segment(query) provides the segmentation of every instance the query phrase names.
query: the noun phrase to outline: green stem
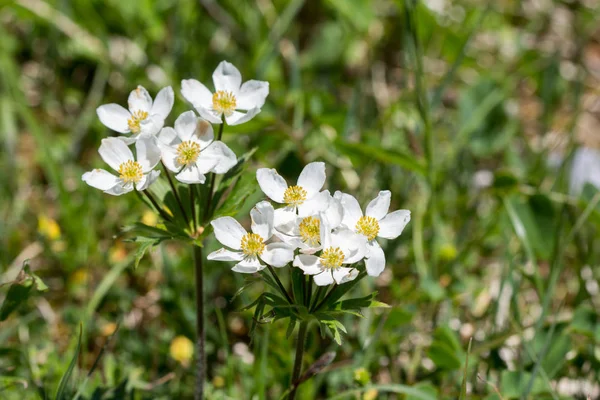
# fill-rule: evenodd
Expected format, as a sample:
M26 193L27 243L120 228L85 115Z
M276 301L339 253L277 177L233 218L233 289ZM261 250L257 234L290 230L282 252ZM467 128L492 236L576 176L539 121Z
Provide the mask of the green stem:
M312 283L312 278L309 274L308 276L307 274L306 279L307 293L305 297L305 305L308 309L310 307L311 301L313 284Z
M188 218L184 208L180 197L168 170L162 161L161 162L166 176L175 198L178 204L183 216L189 225L190 220Z
M152 204L157 211L161 216L161 217L167 221L171 221L171 217L161 208L153 196L146 190L142 191L142 192L148 199ZM136 190L136 192L139 195L140 192Z
M315 294L313 303L310 308L310 310L311 314L314 310L315 312L317 301L318 303L320 299L323 294L323 291L327 290L325 286L318 286L317 291Z
M334 284L331 288L331 289L327 294L323 300L321 301L317 307L315 307L313 311L318 311L326 302L332 294L337 286L337 284Z
M289 304L294 304L294 303L287 291L276 274L272 266L268 265L267 266L267 267L272 275L277 284L281 291L285 296Z
M195 185L191 184L190 186L189 184L189 194L190 204L192 216L192 220L193 230L192 234L195 236L197 232L196 209L195 211Z
M206 206L204 215L205 221L209 219L211 215L211 207L213 199L214 193L214 188L216 177L216 173L211 173L211 177L210 180ZM219 128L218 134L216 140L219 141L221 140L224 128L225 122L223 118Z
M206 374L205 336L204 296L203 273L203 263L202 248L198 246L193 246L193 250L195 271L196 301L196 318L197 332L196 349L197 353L196 366L196 377L195 400L204 400L204 385Z
M291 386L292 388L289 395L288 400L292 400L295 399L296 392L297 388L297 382L300 377L304 352L304 347L306 339L308 321L301 321L299 329L297 339L295 358L292 375L291 382Z

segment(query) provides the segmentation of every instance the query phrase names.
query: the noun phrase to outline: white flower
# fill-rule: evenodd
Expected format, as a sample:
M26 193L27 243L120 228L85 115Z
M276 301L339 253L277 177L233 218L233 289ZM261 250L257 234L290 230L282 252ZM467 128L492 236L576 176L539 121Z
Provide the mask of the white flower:
M180 115L175 122L174 128L166 127L161 130L158 136L158 144L161 150L163 163L172 172L179 173L174 177L181 182L189 184L205 182L206 178L204 174L211 172L221 174L226 172L236 164L237 160L236 155L223 142L214 140L214 134L212 126L207 122L196 116L192 110Z
M208 260L227 261L235 261L239 262L231 270L242 273L253 273L266 268L262 261L274 267L283 267L293 260L294 254L294 248L282 242L274 242L266 244L273 235L274 225L274 209L270 203L263 201L255 206L251 212L252 225L250 234L234 219L230 217L221 217L211 222L216 237L219 242L230 249L222 248L208 255Z
M212 123L221 124L223 114L228 125L237 125L249 121L260 112L262 107L269 92L269 82L251 80L242 84L241 72L232 64L223 60L217 67L213 74L213 81L215 89L214 95L205 85L194 79L182 80L182 94L197 110L200 116ZM247 111L243 113L235 110Z
M275 210L275 235L285 242L301 250L299 251L306 254L313 254L322 248L320 229L324 222L331 229L335 229L340 225L343 214L343 209L340 201L332 197L328 191L323 191L326 208L322 211L308 216L301 217L286 207Z
M305 254L300 254L295 257L293 265L300 268L308 275L314 275L314 280L317 286L322 286L329 285L335 281L338 285L355 279L358 274L358 270L354 268L344 267L342 265L355 263L364 258L366 251L366 239L362 236L355 233L347 229L342 229L332 232L325 224L321 228L321 237L322 249L320 256Z
M131 137L121 138L128 144L134 143L137 138L158 133L164 124L164 121L170 112L174 102L174 94L171 87L165 87L158 93L154 102L145 88L141 86L139 86L129 94L128 105L129 111L123 107L115 103L103 105L97 108L97 114L101 122L108 128L123 134L131 133Z
M129 148L122 140L115 138L107 138L102 140L99 153L103 160L120 175L116 176L103 169L97 169L83 174L82 180L89 185L112 195L121 195L132 191L135 187L138 191L142 191L149 187L158 177L161 172L153 169L160 160L160 151L155 142L155 138L149 137L138 140L135 145L137 157L137 162Z
M333 197L339 199L344 209L344 213L342 221L342 225L367 238L368 242L367 247L368 252L366 256L365 261L367 272L370 276L379 276L385 267L385 256L380 244L374 239L377 237L388 239L394 239L398 237L410 220L410 210L399 210L388 214L391 197L391 192L387 190L379 192L378 196L368 204L364 216L358 202L353 196L337 191Z
M592 148L582 147L576 150L572 163L570 174L570 186L569 190L572 195L580 195L587 182L600 190L600 151L594 149Z
M329 193L319 191L323 186L326 178L325 171L325 164L322 162L314 162L305 166L299 177L296 185L288 187L286 181L279 175L275 169L262 168L257 170L257 178L260 188L269 198L278 203L285 204L289 211L298 211L298 215L302 217L314 215L324 210L328 205L327 197L330 197Z

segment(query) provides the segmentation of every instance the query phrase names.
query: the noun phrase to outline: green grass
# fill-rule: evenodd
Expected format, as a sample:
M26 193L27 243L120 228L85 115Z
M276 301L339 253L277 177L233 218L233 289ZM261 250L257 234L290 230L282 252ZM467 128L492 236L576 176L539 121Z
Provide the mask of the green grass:
M330 350L338 354L331 365L301 386L297 398L358 398L377 390L381 399L463 399L574 398L555 389L555 382L568 378L596 384L600 379L598 293L600 249L598 191L589 185L579 197L569 193L569 162L577 145L598 146L599 126L581 127L585 118L593 119L599 66L594 64L600 8L593 2L552 2L537 8L529 2L450 2L442 13L412 0L241 1L68 1L18 0L0 6L0 284L14 281L25 259L50 289L34 295L0 324L0 399L54 398L59 384L71 396L80 389L81 398L190 399L194 385L193 364L180 363L170 356L169 346L176 335L194 339L195 323L192 255L187 246L169 241L148 252L134 269L137 247L122 229L154 214L132 194L115 199L81 183L82 172L103 165L96 151L102 138L112 134L96 119L95 107L109 102L124 103L130 90L140 83L154 95L161 87L172 84L177 97L167 125L190 108L180 94L180 79L193 78L209 83L213 69L223 58L237 65L245 78L270 81L270 94L261 114L250 123L226 128L224 140L239 156L256 146L249 168L272 167L293 180L305 164L315 160L326 161L329 187L354 193L363 205L381 189L392 190L392 209L411 209L413 218L400 238L384 244L388 266L379 280L363 280L352 290L358 298L378 290L378 299L392 308L365 310L365 318L343 317L348 331L339 347L330 336L308 333L305 367ZM206 279L209 399L276 399L288 389L295 348L284 323L258 324L252 343L249 336L254 309L240 311L264 290L259 283L233 298L246 279L221 263L208 263ZM238 214L242 219L262 196L259 191L249 197ZM363 386L353 378L358 367L369 371L371 380ZM555 151L565 160L557 169L547 162ZM0 285L0 304L9 291ZM69 363L79 353L74 369Z

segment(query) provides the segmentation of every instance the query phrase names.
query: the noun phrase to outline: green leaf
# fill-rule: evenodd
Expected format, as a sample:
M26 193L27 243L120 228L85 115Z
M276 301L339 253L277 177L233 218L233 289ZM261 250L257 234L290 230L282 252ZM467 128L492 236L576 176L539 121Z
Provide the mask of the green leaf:
M441 369L455 370L461 367L464 353L456 335L448 326L443 326L436 329L433 337L434 339L432 344L428 350L428 355L437 367Z
M136 252L134 262L134 269L137 269L142 258L148 249L160 243L162 241L159 239L137 238L136 242L140 244Z
M224 194L225 198L215 211L212 217L212 219L225 216L233 216L237 214L247 198L254 193L257 189L256 179L254 173L246 173L240 177L237 181L232 184L231 189L228 194Z
M78 359L81 347L82 337L82 326L80 323L80 328L79 335L76 348L72 359L67 369L61 378L60 382L55 395L55 400L62 400L68 398L66 392L68 384Z
M511 371L504 370L501 374L500 392L502 393L504 399L513 399L520 398L525 391L528 383L531 378L531 373L527 372ZM541 377L536 377L533 383L533 386L530 392L531 395L537 395L553 391L543 380Z
M438 396L434 394L428 389L398 384L385 384L381 385L371 385L356 389L355 389L340 393L334 396L329 398L329 400L356 399L357 395L374 389L383 393L391 393L402 394L413 397L409 397L414 400L437 400Z
M31 272L29 265L25 262L23 269L11 285L8 291L5 299L0 309L0 321L3 321L23 303L35 292L42 292L48 290L48 288L38 276Z

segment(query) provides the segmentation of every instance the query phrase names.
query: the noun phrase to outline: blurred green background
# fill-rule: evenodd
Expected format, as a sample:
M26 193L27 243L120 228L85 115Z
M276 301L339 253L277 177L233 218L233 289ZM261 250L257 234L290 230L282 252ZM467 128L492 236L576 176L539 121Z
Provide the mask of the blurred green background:
M82 352L70 386L88 399L162 399L191 398L194 380L189 339L194 340L194 291L190 249L168 242L146 255L134 271L135 245L126 242L121 228L140 220L152 226L157 218L132 195L113 198L81 183L82 172L103 165L96 151L102 138L113 134L98 122L95 107L110 102L125 104L128 93L140 83L154 95L164 86L172 85L177 97L167 125L190 107L180 95L180 79L195 78L212 88L211 73L222 59L238 66L244 78L270 81L270 94L261 114L249 123L225 128L224 141L239 155L256 146L252 167L270 166L293 181L306 163L319 159L328 163L328 187L354 193L364 205L382 189L392 190L392 209L411 209L413 218L401 237L384 245L389 266L380 278L362 281L355 294L379 291L379 299L393 306L344 321L350 328L341 347L314 332L308 342L308 364L330 349L338 353L332 366L302 386L298 398L414 399L396 385L416 385L433 398L458 399L464 382L470 399L556 398L600 398L600 326L599 307L600 213L598 189L586 184L581 191L569 191L571 162L577 147L600 148L600 4L597 0L453 1L330 0L180 1L17 0L0 4L0 284L13 281L26 258L50 290L29 300L0 325L0 399L52 398L73 354L81 321L84 330ZM245 279L222 263L207 264L209 395L211 399L276 399L288 386L294 342L286 338L284 322L259 326L252 343L248 335L253 311L238 311L262 290L259 286L230 301ZM241 219L262 194L254 193L240 212ZM91 377L85 378L101 352L102 356ZM6 295L7 285L0 287L0 300Z

